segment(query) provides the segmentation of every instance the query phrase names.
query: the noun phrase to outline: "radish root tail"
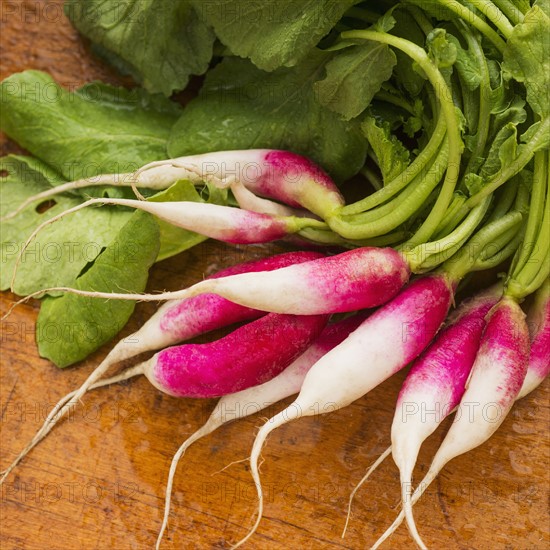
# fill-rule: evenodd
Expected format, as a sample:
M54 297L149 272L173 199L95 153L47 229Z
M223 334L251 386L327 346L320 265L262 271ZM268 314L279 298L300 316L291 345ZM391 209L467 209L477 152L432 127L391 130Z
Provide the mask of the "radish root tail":
M29 197L23 202L13 211L0 218L0 222L4 222L15 217L25 209L32 204L69 191L94 186L108 185L120 187L125 185L123 181L131 175L129 174L105 174L100 176L77 180L65 183L46 190L33 196Z
M409 531L413 539L421 550L427 550L426 546L419 535L415 522L413 512L413 507L411 501L412 494L411 487L411 480L412 476L409 474L401 481L403 510Z
M410 500L410 504L411 508L418 501L425 491L436 477L442 468L439 467L437 468L431 468L415 490ZM394 533L401 524L405 518L405 513L403 509L401 511L392 524L374 544L370 550L377 550L381 545L384 542Z
M252 527L244 538L231 547L231 550L238 548L248 541L256 531L262 519L264 499L259 470L258 462L260 454L267 437L272 431L286 423L300 416L300 407L291 407L280 412L263 425L259 431L253 445L250 460L251 474L256 487L258 500L257 517Z
M188 448L195 442L213 432L219 425L219 423L211 422L212 416L202 427L193 434L183 443L175 454L172 460L168 476L165 494L165 504L163 520L157 539L155 549L159 550L163 536L168 524L171 504L171 499L173 487L173 483L176 471L179 461Z
M358 491L364 483L368 480L371 475L379 466L391 453L391 446L389 446L378 458L371 466L363 477L358 483L353 490L350 496L348 503L348 508L347 512L346 521L340 538L345 538L346 532L350 521L351 515L352 504L355 496Z

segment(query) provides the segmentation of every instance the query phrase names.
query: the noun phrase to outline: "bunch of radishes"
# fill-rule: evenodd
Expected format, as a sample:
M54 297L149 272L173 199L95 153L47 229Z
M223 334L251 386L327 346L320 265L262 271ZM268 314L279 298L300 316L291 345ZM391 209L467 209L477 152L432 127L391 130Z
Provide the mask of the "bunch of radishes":
M207 423L184 443L173 459L166 495L166 510L158 545L167 524L172 483L177 463L187 446L229 420L222 415L228 403L271 403L298 392L293 403L262 425L254 443L250 459L252 475L258 491L259 513L253 529L237 546L252 536L262 517L263 496L258 468L258 457L269 432L292 420L345 407L409 364L413 363L399 396L392 428L392 454L401 474L404 510L380 542L406 517L413 538L424 548L413 521L412 505L449 460L487 441L504 419L515 401L528 393L544 379L550 367L550 307L547 257L539 261L548 208L535 236L541 241L520 246L505 280L467 300L449 317L458 285L467 273L484 268L506 258L523 216L507 198L508 205L498 200L489 216L489 199L473 209L458 229L463 241L452 253L440 255L436 269L410 279L412 273L428 271L425 261L435 256L429 249L453 236L398 251L391 248L359 247L333 255L316 252L292 252L230 268L179 292L149 295L109 294L65 288L57 289L100 298L167 301L131 338L120 341L78 390L61 399L37 434L3 475L2 482L15 466L90 389L143 374L161 391L177 397L222 397ZM250 204L276 205L278 209L301 208L299 217L193 204L197 215L188 217L188 205L139 201L99 200L114 204L135 205L167 220L217 238L243 243L280 237L290 232L288 221L331 216L344 202L335 185L317 167L295 155L265 151L224 153L224 158L242 159L254 154L277 159L269 175L248 179L232 165L234 188L252 196ZM423 481L411 497L411 476L421 444L449 414L466 402L479 403L473 414L457 416ZM421 402L431 409L438 407L445 413L431 423L403 414L402 407L410 402ZM102 378L114 363L152 350L160 350L153 357L111 378ZM177 344L206 332L239 322L246 322L226 336L208 344ZM186 170L192 176L200 165L195 158L169 164L169 170ZM519 302L536 291L528 325ZM330 314L354 313L340 321L329 322ZM495 408L494 418L480 413L488 406ZM227 179L223 170L213 176L221 183ZM242 417L259 409L240 407ZM542 187L543 199L547 206L550 193ZM162 172L153 181L167 183ZM169 173L169 179L183 175Z

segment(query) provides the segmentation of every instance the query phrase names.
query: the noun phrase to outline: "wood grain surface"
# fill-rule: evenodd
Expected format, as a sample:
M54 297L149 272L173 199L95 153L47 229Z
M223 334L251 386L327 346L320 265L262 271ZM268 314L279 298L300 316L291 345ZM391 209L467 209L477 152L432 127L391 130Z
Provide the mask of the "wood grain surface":
M179 444L206 419L214 404L213 400L180 400L160 394L144 378L87 394L80 407L37 447L5 483L1 490L0 549L6 550L153 548L161 521L168 465ZM392 413L403 376L402 372L353 405L333 414L300 420L281 428L271 436L263 453L262 475L267 495L265 515L258 531L245 549L360 549L369 547L391 522L399 509L398 471L389 459L358 494L346 539L340 538L349 494L366 469L388 445ZM548 381L516 406L491 441L450 463L415 509L423 539L432 548L461 549L545 549L549 547L549 452L548 439L550 386ZM172 513L163 549L226 548L245 534L255 518L256 497L246 463L237 463L222 471L229 463L246 458L259 424L280 408L276 407L223 428L191 448L181 462L175 483ZM39 426L56 400L80 384L108 351L108 345L77 367L62 371L38 356L34 339L34 326L39 304L35 302L17 308L1 327L1 467L6 466ZM23 69L44 69L66 86L99 79L112 83L131 84L91 55L86 41L79 37L62 15L61 1L1 1L1 79ZM209 242L153 267L148 289L177 289L198 280L215 269L282 249L277 246L235 247ZM414 477L420 480L449 423L444 424L424 445ZM124 335L141 325L154 309L154 304L139 304ZM384 548L413 548L407 529L402 526ZM1 299L3 313L17 297L6 292ZM1 144L3 153L19 150L3 136Z

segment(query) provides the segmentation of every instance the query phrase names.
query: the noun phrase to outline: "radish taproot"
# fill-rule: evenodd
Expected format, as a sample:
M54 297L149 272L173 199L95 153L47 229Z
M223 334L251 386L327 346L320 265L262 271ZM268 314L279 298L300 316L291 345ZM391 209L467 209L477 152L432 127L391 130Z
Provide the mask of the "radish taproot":
M258 527L263 513L263 495L258 467L258 459L267 436L275 429L292 420L311 415L330 412L346 406L367 393L416 358L428 345L441 326L452 303L456 284L443 272L422 277L412 282L391 301L376 311L341 343L321 358L307 373L298 396L292 404L269 420L262 426L254 442L250 459L251 471L258 493L258 516L252 529L235 547L239 546L249 539Z
M302 315L310 315L349 312L378 306L393 298L410 278L410 267L404 255L390 248L363 247L266 272L246 273L202 281L190 287L177 291L154 294L105 293L77 289L69 287L56 287L39 291L26 297L12 306L49 291L69 292L78 295L99 298L144 301L160 301L189 298L204 293L216 294L241 305L269 312Z
M151 213L158 218L177 227L198 233L207 237L233 244L260 244L282 239L307 228L327 229L326 224L316 219L303 217L272 215L228 206L190 201L156 202L133 199L121 199L95 198L68 209L42 223L32 232L24 246L22 252L27 248L29 242L43 229L68 215L94 205L124 206Z
M392 452L393 458L399 470L403 503L410 497L412 474L421 445L437 428L446 417L454 411L464 393L466 381L474 363L485 324L485 317L502 295L502 285L497 285L463 302L452 315L444 328L425 351L413 364L403 384L398 397L391 429L391 445L367 472L354 489L350 496L347 518L342 537L349 522L352 501L357 491L381 462Z
M360 313L341 321L327 325L321 334L308 349L278 375L262 384L223 396L218 402L205 424L189 437L180 447L172 459L167 482L164 518L158 537L157 544L158 549L168 523L173 482L177 466L182 456L193 443L208 435L226 423L246 417L259 411L289 396L299 392L304 378L311 367L324 355L345 339L364 319L366 314Z
M527 372L529 356L529 335L524 313L515 300L505 295L489 314L488 320L466 389L458 407L461 412L454 421L434 457L427 473L416 489L412 497L403 502L403 510L394 522L371 548L376 549L393 533L405 517L415 542L422 548L426 548L417 531L412 512L412 507L446 464L454 458L471 450L483 443L492 436L504 420L518 396ZM460 410L463 403L468 411Z
M466 383L476 359L482 336L486 324L485 317L502 295L502 287L498 286L466 303L458 310L456 320L443 332L439 336L422 357L416 361L405 381L398 397L395 413L391 429L392 455L399 470L402 495L402 500L405 504L410 501L412 474L421 445L437 428L446 417L458 406L466 389ZM410 513L410 508L405 505L405 514Z
M62 184L29 198L13 212L7 215L4 219L13 217L26 207L39 200L44 200L59 193L94 186L132 186L162 191L180 179L186 179L195 184L211 181L220 186L226 185L225 180L232 178L241 183L249 190L256 195L275 200L292 207L302 207L323 218L344 205L344 200L337 187L323 170L307 158L287 151L264 149L252 149L239 151L221 151L157 161L144 166L135 173L115 174L105 174Z

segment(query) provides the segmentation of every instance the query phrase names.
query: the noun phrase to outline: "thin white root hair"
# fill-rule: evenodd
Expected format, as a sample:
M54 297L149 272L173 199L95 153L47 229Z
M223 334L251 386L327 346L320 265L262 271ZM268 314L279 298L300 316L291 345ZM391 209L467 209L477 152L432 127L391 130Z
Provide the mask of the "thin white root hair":
M248 541L255 533L261 521L263 514L263 506L264 502L258 463L261 451L268 435L274 430L279 427L294 419L299 418L301 409L298 407L290 407L278 413L262 426L257 435L253 445L250 460L251 474L256 487L258 500L257 517L254 524L245 537L232 546L231 550L238 548Z
M173 483L177 467L180 459L186 451L193 443L211 433L219 426L219 423L214 422L210 422L211 418L204 425L187 439L180 447L173 457L169 471L165 495L165 504L163 520L157 539L155 549L159 550L163 536L168 524L171 504L171 499L173 487Z
M219 474L223 472L232 466L238 464L248 461L249 461L250 457L246 457L243 459L235 460L230 462L220 469L212 473L211 476L214 476Z
M51 188L30 197L20 204L16 209L0 219L3 222L13 218L29 206L37 201L41 201L65 192L88 187L106 185L121 187L129 185L124 180L132 175L128 174L106 174L99 176L87 178L65 183Z
M424 478L420 483L409 500L411 508L418 501L425 491L437 476L441 470L441 467L432 468L432 466ZM370 550L375 550L379 548L383 542L385 542L397 529L401 524L405 518L405 512L403 508L393 523L373 545Z
M363 477L358 483L353 490L350 496L348 503L348 507L346 521L340 538L345 538L346 533L351 517L351 512L353 500L356 494L361 487L368 479L371 475L386 458L390 455L392 447L390 445L378 458L371 466L367 471Z
M49 430L44 431L44 427L53 422L58 422L54 419L59 411L65 407L68 402L73 401L68 407L76 405L74 399L78 392L77 389L61 398L52 410L48 415L42 427L28 444L19 454L7 469L0 472L0 485L2 485L6 478L19 463L45 436ZM131 367L112 377L102 380L96 382L89 387L89 390L99 388L124 381L128 379L142 374L142 369L140 364L135 367ZM80 397L77 401L81 402Z

